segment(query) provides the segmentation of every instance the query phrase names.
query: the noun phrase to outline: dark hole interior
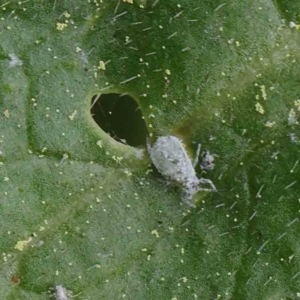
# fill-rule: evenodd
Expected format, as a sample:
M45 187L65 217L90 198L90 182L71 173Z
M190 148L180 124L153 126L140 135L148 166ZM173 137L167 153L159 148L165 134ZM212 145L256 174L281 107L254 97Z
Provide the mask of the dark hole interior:
M131 97L127 95L122 95L114 93L109 94L95 95L92 99L91 114L96 123L108 134L117 141L121 143L136 147L144 146L146 142L146 138L148 131L137 102Z

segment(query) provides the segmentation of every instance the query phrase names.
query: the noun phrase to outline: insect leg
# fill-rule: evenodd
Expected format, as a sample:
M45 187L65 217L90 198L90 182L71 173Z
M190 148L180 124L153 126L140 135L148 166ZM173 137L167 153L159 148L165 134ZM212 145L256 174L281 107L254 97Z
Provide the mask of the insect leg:
M194 207L196 207L194 203L193 202L192 196L188 193L185 190L182 194L182 202L190 207L196 208Z
M149 154L151 153L151 149L150 138L148 135L146 138L147 149Z
M212 191L216 192L217 190L215 186L211 180L210 179L200 178L199 180L199 184L204 183L204 184L206 183L210 185L211 187L211 189L200 188L199 186L199 191Z
M196 207L194 203L190 200L186 198L183 198L182 201L187 205L190 207L195 208Z
M195 157L193 163L193 167L195 168L198 163L201 149L201 144L198 144L198 145Z

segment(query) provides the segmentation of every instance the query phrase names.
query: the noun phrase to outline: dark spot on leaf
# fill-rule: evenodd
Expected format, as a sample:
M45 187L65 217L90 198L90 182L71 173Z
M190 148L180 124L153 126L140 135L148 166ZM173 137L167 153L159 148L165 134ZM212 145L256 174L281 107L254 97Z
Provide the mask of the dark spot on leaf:
M17 275L13 274L14 275L11 275L10 279L13 283L18 284L20 283L20 280Z

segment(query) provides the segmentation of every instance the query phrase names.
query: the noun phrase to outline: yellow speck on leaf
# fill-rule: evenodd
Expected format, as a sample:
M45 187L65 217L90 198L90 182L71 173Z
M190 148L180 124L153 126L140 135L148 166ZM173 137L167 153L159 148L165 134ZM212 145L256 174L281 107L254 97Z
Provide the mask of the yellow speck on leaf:
M299 30L300 28L300 24L295 24L294 22L290 22L289 24L290 28L296 28L294 29Z
M272 122L268 121L265 123L265 127L269 127L270 128L274 126L275 124L275 122Z
M265 112L265 111L262 106L258 101L255 105L256 111L260 113L260 114L264 114Z
M18 251L23 251L27 244L28 244L32 241L32 237L29 237L28 240L22 241L18 241L15 247L15 249L20 250Z
M5 117L8 118L10 118L10 114L8 110L6 110L3 112Z
M153 230L152 229L151 234L157 236L155 237L159 238L159 235L157 230Z
M296 107L297 107L298 111L300 111L300 99L299 99L294 102Z
M266 100L267 100L267 97L265 85L263 85L259 88L261 88L262 96L263 99Z
M75 116L77 113L76 109L69 117L71 121L73 121Z
M56 29L61 31L64 30L65 27L67 27L67 24L63 23L56 23Z
M65 12L64 15L67 19L68 18L71 16L68 12Z
M103 146L102 141L100 139L98 142L97 140L97 144L101 149Z
M102 70L106 70L106 67L104 62L102 61L100 61L99 64L98 69Z
M81 52L83 50L79 47L76 47L76 53Z
M170 70L166 69L168 70L165 70L165 72L167 75L171 75L171 74Z
M133 0L123 0L123 2L127 2L128 3L133 4Z

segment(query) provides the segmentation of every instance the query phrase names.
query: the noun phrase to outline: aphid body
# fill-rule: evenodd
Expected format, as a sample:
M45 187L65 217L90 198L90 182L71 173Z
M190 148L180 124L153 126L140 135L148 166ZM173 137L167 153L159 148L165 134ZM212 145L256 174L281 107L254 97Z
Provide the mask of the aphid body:
M69 300L69 294L70 294L68 290L61 285L56 285L55 288L55 292L54 297L55 295L56 300Z
M150 157L154 165L157 169L164 177L182 188L183 192L182 200L189 205L193 207L195 206L192 200L193 195L200 191L205 191L209 192L216 191L216 188L210 179L198 178L194 169L198 162L198 158L200 153L201 146L199 143L195 159L192 163L181 140L174 136L162 136L157 138L157 139L152 148L148 139L147 142L147 146ZM199 185L202 184L209 184L211 188L204 188Z

